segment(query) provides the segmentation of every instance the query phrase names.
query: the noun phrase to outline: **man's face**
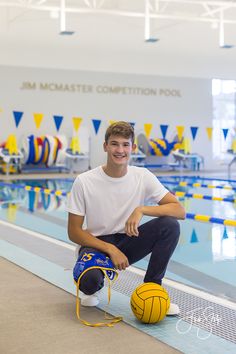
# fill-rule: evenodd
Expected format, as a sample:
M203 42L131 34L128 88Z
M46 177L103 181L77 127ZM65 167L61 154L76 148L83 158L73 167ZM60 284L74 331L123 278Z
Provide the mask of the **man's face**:
M107 152L108 162L111 162L117 165L127 165L129 161L131 153L136 147L136 145L132 143L131 139L129 139L119 136L111 135L109 138L107 144L105 141L103 147L104 147L104 151Z

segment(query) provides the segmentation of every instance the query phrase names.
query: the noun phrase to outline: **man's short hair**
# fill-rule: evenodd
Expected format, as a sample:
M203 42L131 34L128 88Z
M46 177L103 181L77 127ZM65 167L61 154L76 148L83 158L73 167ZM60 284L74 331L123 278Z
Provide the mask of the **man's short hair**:
M115 122L108 127L105 134L105 142L107 145L110 136L114 135L115 136L120 136L127 139L131 139L133 145L135 136L133 127L130 123L123 121L117 121L119 122Z

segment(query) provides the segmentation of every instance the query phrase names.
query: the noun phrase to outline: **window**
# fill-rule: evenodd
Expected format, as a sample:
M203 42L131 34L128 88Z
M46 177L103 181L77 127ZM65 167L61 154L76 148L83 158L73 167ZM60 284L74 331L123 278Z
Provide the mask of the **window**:
M236 81L232 80L225 80L213 79L212 82L213 113L213 132L212 136L213 148L213 158L217 158L224 159L227 151L232 148L232 143L234 139L236 139L235 135L236 105ZM229 129L228 134L226 140L224 136L222 129Z

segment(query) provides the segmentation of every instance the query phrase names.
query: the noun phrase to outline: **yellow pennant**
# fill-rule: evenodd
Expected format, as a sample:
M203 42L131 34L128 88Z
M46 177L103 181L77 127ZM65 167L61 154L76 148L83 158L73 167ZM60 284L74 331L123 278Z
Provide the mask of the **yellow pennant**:
M206 129L209 141L210 140L212 139L212 132L213 128L211 127L207 127Z
M151 131L153 126L153 124L149 123L145 123L144 125L144 129L146 137L149 138L150 136Z
M178 138L180 142L181 138L182 140L184 129L185 129L184 126L176 126Z
M82 121L82 118L78 117L74 117L72 118L73 122L73 126L75 131L78 132L80 125Z
M0 113L4 112L3 111L3 110L0 106Z
M112 124L117 122L117 120L109 120L109 125L113 125Z
M41 113L34 113L33 116L34 116L34 120L36 125L36 128L39 129L44 115Z

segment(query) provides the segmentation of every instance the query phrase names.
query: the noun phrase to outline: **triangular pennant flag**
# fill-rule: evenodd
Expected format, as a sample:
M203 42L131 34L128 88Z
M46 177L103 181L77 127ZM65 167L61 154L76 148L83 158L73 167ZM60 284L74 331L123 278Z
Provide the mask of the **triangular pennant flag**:
M199 242L198 238L197 237L195 229L193 229L191 237L190 243L195 243Z
M96 135L97 134L101 123L101 120L92 119L93 124L95 131Z
M117 122L117 120L109 120L109 125L113 125L112 124Z
M3 110L0 106L0 113L4 112L3 111Z
M13 111L13 113L15 121L16 126L17 128L19 124L23 115L23 112Z
M180 141L182 139L184 130L184 126L176 126L178 138Z
M228 239L229 237L228 236L226 227L225 226L223 234L222 239Z
M229 129L226 129L222 128L222 129L224 136L225 141L226 140Z
M55 115L53 116L57 131L59 131L63 118L63 116L59 116Z
M193 140L195 140L198 129L198 127L190 127Z
M213 139L212 138L212 132L213 128L211 127L207 127L206 129L209 140Z
M168 127L168 125L160 125L160 128L162 133L162 137L165 139Z
M73 126L75 131L78 132L80 125L82 121L82 118L78 117L74 117L72 118L73 122Z
M150 136L151 131L153 126L153 124L149 123L145 123L144 125L144 129L146 137L149 138Z
M129 123L134 129L135 123L135 122L129 122Z
M34 116L34 120L36 125L36 127L38 130L40 126L43 118L43 114L41 113L34 113L33 116Z

